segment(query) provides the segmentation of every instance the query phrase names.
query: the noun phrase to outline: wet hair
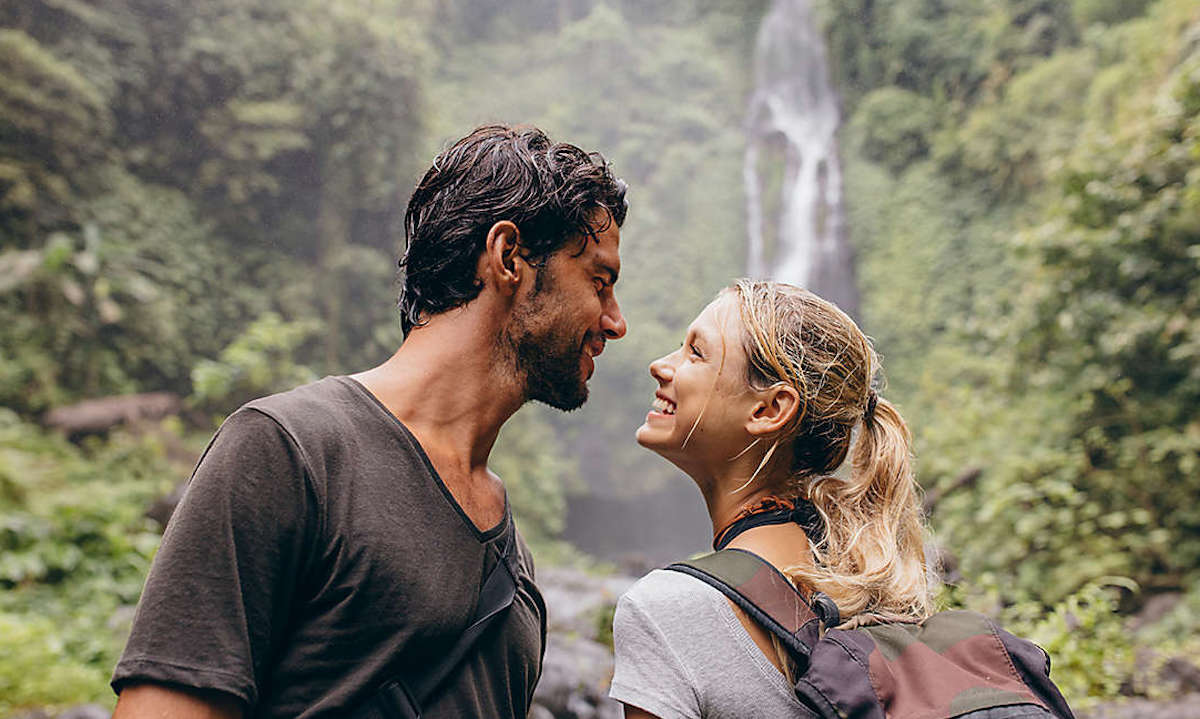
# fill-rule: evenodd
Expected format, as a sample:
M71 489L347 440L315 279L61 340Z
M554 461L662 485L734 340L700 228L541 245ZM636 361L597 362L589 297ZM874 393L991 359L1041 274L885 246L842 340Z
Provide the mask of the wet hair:
M477 297L483 286L475 271L490 228L498 221L509 220L519 229L522 256L541 271L547 258L570 242L578 241L581 252L588 238L606 229L609 222L621 227L627 214L626 183L614 177L604 157L569 144L555 142L535 127L492 125L480 127L438 155L411 195L405 217L406 252L399 264L404 276L399 302L403 334L427 321L428 317L466 304Z
M918 487L911 468L911 435L896 407L878 395L880 361L869 340L850 317L833 305L808 291L785 283L741 280L725 291L737 298L747 362L747 383L759 390L784 382L799 392L799 408L789 423L776 438L770 451L791 449L790 465L782 486L769 488L778 495L805 498L813 504L824 521L824 536L812 544L814 562L787 568L785 573L800 586L822 591L834 599L850 626L881 621L920 621L930 614L932 604L927 584L924 545L925 534ZM840 476L833 474L849 456L849 471Z

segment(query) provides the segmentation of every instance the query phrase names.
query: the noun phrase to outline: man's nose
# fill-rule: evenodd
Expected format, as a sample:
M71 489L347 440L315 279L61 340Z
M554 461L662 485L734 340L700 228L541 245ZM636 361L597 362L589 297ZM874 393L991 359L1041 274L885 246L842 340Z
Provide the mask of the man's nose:
M607 302L601 317L601 329L606 339L620 339L627 333L627 325L614 296Z

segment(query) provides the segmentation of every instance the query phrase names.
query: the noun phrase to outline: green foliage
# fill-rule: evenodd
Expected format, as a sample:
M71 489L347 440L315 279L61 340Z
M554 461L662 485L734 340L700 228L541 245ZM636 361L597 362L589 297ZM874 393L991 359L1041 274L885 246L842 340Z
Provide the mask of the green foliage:
M4 400L32 412L77 396L129 391L137 384L186 393L193 356L211 357L241 331L247 320L272 308L292 318L313 317L326 325L318 339L305 349L305 362L331 369L377 361L393 349L399 333L377 331L390 300L401 192L413 175L421 125L427 3L222 2L146 9L131 1L96 6L35 0L21 10L0 10L0 68L7 80L0 97L0 250L47 251L65 235L81 250L98 233L104 248L87 280L70 267L53 267L0 301L0 324L15 328L5 342L21 356L4 358L0 379L13 378ZM64 373L45 368L45 358L67 353ZM301 284L304 300L286 307L272 305L299 294ZM347 280L347 273L379 280L372 283ZM307 273L320 279L315 292Z
M1118 596L1114 587L1095 583L1085 586L1056 606L1047 615L1010 624L1013 628L1038 643L1053 657L1052 677L1067 697L1078 698L1075 705L1083 706L1085 698L1115 696L1133 671L1135 656L1130 634L1116 613ZM1128 590L1137 586L1125 581L1124 585Z
M273 309L283 309L292 327L308 327L306 344L288 339L286 362L277 344L254 348L248 340L197 370L208 382L197 393L210 407L311 375L302 362L340 364L339 354L376 361L398 344L398 330L386 327L393 262L390 237L363 237L358 227L392 229L369 213L391 212L399 173L410 150L417 68L405 59L419 55L420 44L401 17L332 9L336 22L306 24L306 42L340 44L336 53L291 52L294 68L278 68L283 33L261 33L269 17L234 11L234 2L214 12L225 21L204 25L200 17L172 7L151 17L116 3L102 8L39 2L0 18L21 28L0 30L0 63L7 79L2 112L18 112L0 126L0 341L0 402L29 415L84 397L158 388L191 394L191 377L198 358L212 358L237 339L272 331L246 322ZM293 241L317 230L308 211L315 205L298 158L321 151L364 177L324 213L326 237L339 240L318 255L325 266L315 286L306 265L314 256L313 242ZM327 112L314 105L315 89L294 89L302 73L347 95L325 97ZM368 93L351 81L364 63L377 63ZM322 348L322 338L341 337L353 348ZM356 24L368 24L376 45L365 44ZM234 216L227 209L240 207L272 213ZM371 116L362 110L371 97L384 101ZM239 57L237 71L210 60ZM354 316L330 317L340 306L356 309ZM322 316L331 320L319 336L311 330ZM299 18L312 18L311 9L293 8ZM321 299L345 294L342 304ZM263 200L286 195L284 205ZM226 80L241 88L229 95Z
M1103 578L1118 575L1134 580L1120 606L1136 608L1149 593L1190 586L1196 581L1198 521L1194 507L1200 458L1195 333L1200 160L1196 33L1200 31L1200 12L1192 2L1165 0L1127 6L1128 17L1079 2L1074 13L1092 26L1082 33L1045 4L1027 3L1030 15L1012 3L954 21L973 23L984 43L973 57L986 80L948 92L865 72L860 55L839 59L840 66L880 84L852 91L846 179L851 234L859 250L865 321L885 357L892 396L915 430L920 479L935 501L932 517L940 542L957 560L965 594L988 597L985 607L1045 644L1055 658L1055 677L1073 700L1161 690L1135 679L1130 638ZM916 98L938 118L927 157L904 158L904 125L891 119ZM858 32L889 43L890 25L829 30L832 35ZM1063 27L1037 31L1039 14ZM1183 611L1178 628L1195 619Z
M1051 54L1057 47L1071 43L1076 32L1068 19L1069 9L1054 0L904 0L886 3L858 0L839 2L825 1L817 5L828 40L835 83L852 106L856 106L865 93L877 88L895 86L959 108L985 94L1036 58Z
M1085 96L1096 69L1096 54L1086 49L1062 51L1013 78L995 98L979 103L956 131L940 135L935 153L944 170L959 181L975 185L986 191L992 200L1016 196L1024 199L1040 186L1046 175L1045 162L1057 160L1072 149L1084 118L1080 97Z
M141 515L144 507L179 481L181 471L167 464L160 441L118 436L108 443L94 442L82 449L19 420L9 409L0 411L0 561L0 715L26 707L97 701L111 703L107 682L127 631L121 608L134 604L160 537L155 524Z
M929 154L930 136L937 126L936 106L935 102L914 93L892 85L875 90L863 97L847 130L852 146L863 158L897 173Z
M0 663L0 713L6 714L19 708L83 703L97 698L96 687L104 687L109 675L102 667L81 664L76 660L74 648L62 642L61 629L52 619L0 612L0 636L5 637L0 644L5 651ZM40 671L29 671L36 666ZM84 631L94 631L89 627Z
M311 370L296 363L295 358L302 343L312 338L320 328L314 320L286 322L277 314L269 311L257 319L237 338L221 352L217 360L199 360L192 370L193 400L198 405L221 409L223 415L253 398L282 391L317 379Z
M11 82L4 84L4 120L13 126L13 130L34 135L54 133L50 139L57 144L74 144L85 141L96 143L105 139L103 131L98 139L96 131L105 129L101 121L106 115L105 98L71 66L62 62L32 38L19 30L0 30L0 55L3 59L4 74Z
M1143 13L1152 0L1073 0L1071 4L1072 11L1075 21L1079 26L1084 27L1097 23L1106 25L1118 23L1138 17Z
M76 172L105 155L112 119L105 95L70 64L20 30L0 28L0 75L6 79L0 88L0 233L26 233L51 206L68 201Z
M1200 403L1200 325L1196 320L1200 287L1200 101L1200 52L1193 51L1165 79L1160 105L1150 127L1121 142L1085 147L1078 160L1063 172L1062 197L1047 223L1024 235L1023 248L1032 255L1039 281L1031 297L1021 359L1045 368L1027 379L1032 387L1067 386L1076 394L1069 442L1074 485L1115 518L1104 530L1129 535L1130 551L1154 578L1138 577L1142 583L1154 581L1177 587L1183 575L1200 565L1200 518L1189 499L1200 489L1200 423L1193 409Z
M139 384L186 391L187 374L194 356L215 353L229 338L232 322L254 304L253 294L223 254L230 248L211 236L211 227L198 219L184 195L160 186L149 186L122 172L114 170L102 173L108 191L80 205L75 212L83 224L78 231L51 232L36 249L0 251L0 262L8 271L0 292L0 338L9 350L0 356L0 402L25 411L38 411L76 397L134 391Z

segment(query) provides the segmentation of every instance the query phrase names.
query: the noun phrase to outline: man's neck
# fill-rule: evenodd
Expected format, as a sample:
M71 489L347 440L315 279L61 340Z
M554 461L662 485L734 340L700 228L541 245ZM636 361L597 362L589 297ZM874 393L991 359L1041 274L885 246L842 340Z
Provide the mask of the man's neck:
M476 326L466 314L458 316L440 316L428 325L411 331L402 347L382 365L353 376L378 398L420 441L427 454L438 459L434 463L452 462L456 471L470 474L486 471L487 460L502 425L524 403L523 386L496 346L497 328Z

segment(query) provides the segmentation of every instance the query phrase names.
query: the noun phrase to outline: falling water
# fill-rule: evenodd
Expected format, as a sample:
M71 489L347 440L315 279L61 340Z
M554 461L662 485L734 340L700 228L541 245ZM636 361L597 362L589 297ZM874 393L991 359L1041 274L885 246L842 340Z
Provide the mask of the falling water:
M756 88L748 109L744 177L748 206L748 273L755 277L769 277L807 287L853 314L857 314L858 298L852 251L846 240L841 196L842 182L836 135L840 120L837 95L831 86L824 43L813 17L809 0L775 0L761 25L757 39L755 63ZM779 197L763 197L771 168L778 170Z

